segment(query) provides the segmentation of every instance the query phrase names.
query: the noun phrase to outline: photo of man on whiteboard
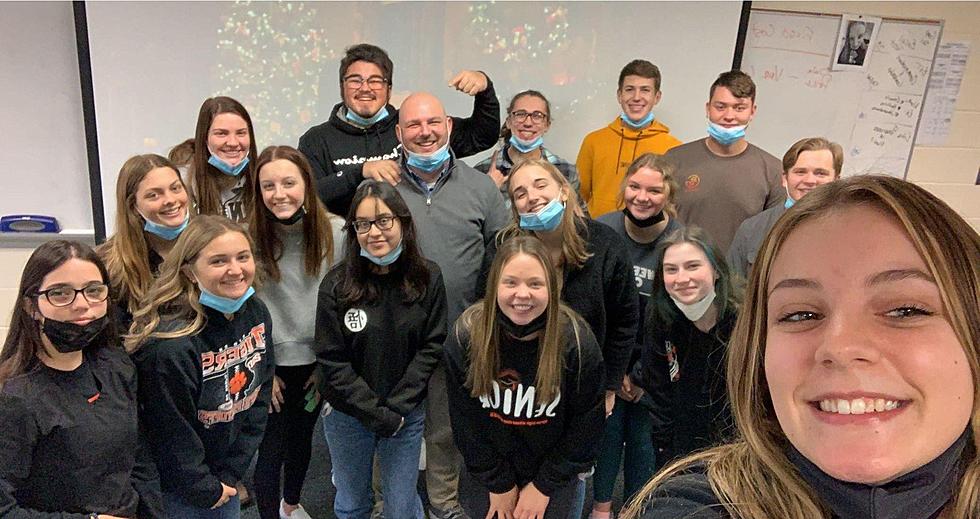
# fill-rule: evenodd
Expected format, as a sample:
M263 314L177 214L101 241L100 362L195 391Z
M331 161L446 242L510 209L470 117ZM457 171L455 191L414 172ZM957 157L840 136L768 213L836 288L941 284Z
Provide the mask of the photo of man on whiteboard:
M871 47L876 35L877 29L880 24L880 18L870 18L858 15L850 15L843 15L837 46L834 54L836 58L832 66L832 70L842 70L863 69L867 63Z

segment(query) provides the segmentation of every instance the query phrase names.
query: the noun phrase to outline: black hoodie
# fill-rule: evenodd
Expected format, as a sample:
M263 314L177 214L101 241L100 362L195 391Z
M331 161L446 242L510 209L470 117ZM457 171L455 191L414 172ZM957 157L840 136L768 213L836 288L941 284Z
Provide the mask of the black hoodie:
M461 325L450 331L444 350L450 415L454 438L470 474L491 492L502 493L532 482L539 491L549 496L592 467L600 446L597 436L602 430L604 418L604 373L600 348L588 325L579 319L577 336L570 322L563 331L566 344L560 393L550 402L539 402L535 399L539 340L521 341L502 334L499 355L500 370L492 395L475 398L465 386L469 363L470 338Z
M925 465L890 482L880 485L867 485L837 480L825 473L790 446L788 457L815 495L835 519L936 519L954 495L965 464L963 454L972 439L967 431L941 455ZM703 465L699 465L689 473L673 477L657 490L645 510L642 519L729 519L729 515L713 491Z
M346 216L356 188L363 180L363 162L379 160L399 160L401 147L396 136L395 127L398 121L398 110L391 105L387 105L388 116L368 128L363 128L353 125L344 118L343 103L339 103L333 107L329 120L308 130L300 139L298 148L311 162L319 196L331 212ZM450 146L457 157L466 157L488 149L497 142L500 128L500 106L492 83L487 76L487 88L474 96L473 114L465 119L453 117L453 130L450 137Z

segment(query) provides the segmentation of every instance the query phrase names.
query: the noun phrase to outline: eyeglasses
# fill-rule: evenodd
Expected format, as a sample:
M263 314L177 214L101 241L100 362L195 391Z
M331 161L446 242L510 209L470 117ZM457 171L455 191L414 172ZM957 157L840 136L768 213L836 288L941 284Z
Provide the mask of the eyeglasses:
M353 221L352 225L358 234L365 234L369 232L372 225L376 225L379 230L384 231L389 230L392 228L396 218L395 216L383 216L373 220L368 220L362 219Z
M44 296L51 305L57 307L65 307L73 304L78 294L82 293L86 300L90 303L97 303L105 301L108 297L109 293L109 287L103 283L97 283L78 289L66 286L60 286L41 291L35 293L36 297Z
M510 113L511 118L516 122L523 122L529 117L536 123L541 123L547 119L548 115L544 113L539 111L529 112L523 110L519 110Z
M353 90L360 89L365 81L371 90L382 90L388 83L388 79L378 76L372 76L366 79L357 75L347 76L343 81L346 87Z

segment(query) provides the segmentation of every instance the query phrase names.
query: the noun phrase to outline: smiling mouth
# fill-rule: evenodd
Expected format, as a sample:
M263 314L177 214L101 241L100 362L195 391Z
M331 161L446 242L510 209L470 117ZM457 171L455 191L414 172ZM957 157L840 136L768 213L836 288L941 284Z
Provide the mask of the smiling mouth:
M810 405L824 413L843 415L857 415L881 413L895 410L908 405L911 401L903 400L896 400L881 398L868 398L838 399L830 398L809 402Z
M171 217L178 216L182 210L183 206L177 206L177 207L159 212L159 215L163 217Z

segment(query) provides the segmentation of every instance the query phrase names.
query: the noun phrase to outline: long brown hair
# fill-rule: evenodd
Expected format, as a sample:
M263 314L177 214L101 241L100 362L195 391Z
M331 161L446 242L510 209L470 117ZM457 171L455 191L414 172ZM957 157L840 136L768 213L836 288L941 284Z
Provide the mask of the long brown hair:
M564 363L565 342L564 331L571 325L577 349L580 344L579 331L579 317L569 308L560 302L559 277L556 269L551 263L547 247L534 236L518 236L503 242L494 259L487 281L485 298L471 306L463 313L456 326L457 339L462 327L469 335L468 367L465 384L474 398L492 393L492 383L497 380L501 366L499 341L501 332L497 315L499 311L497 293L503 267L519 253L534 257L544 268L549 299L545 312L546 324L539 342L537 370L535 385L537 389L536 398L539 403L553 400L560 393Z
M201 251L215 239L231 231L244 235L253 251L254 246L249 235L242 226L222 216L214 215L199 215L191 220L186 229L182 232L170 253L161 266L159 276L147 292L144 305L134 312L129 334L123 340L128 352L136 351L147 339L154 338L166 339L192 335L200 331L206 324L206 315L199 301L200 290L183 269L193 263ZM251 285L257 289L260 285L260 265L256 263L255 276ZM164 321L176 321L183 324L173 329L161 329Z
M789 517L827 518L830 514L785 455L789 443L777 420L765 376L764 363L767 334L767 307L770 272L782 245L793 232L803 224L850 207L869 206L882 210L902 226L936 282L948 321L965 352L974 380L980 379L980 236L946 204L922 188L908 182L885 176L855 176L821 186L796 203L774 226L763 243L756 266L752 271L749 291L730 343L727 367L729 393L739 436L735 442L708 450L673 463L644 486L621 516L630 519L639 517L645 505L661 484L698 464L705 464L712 489L731 517L742 519ZM974 407L969 427L971 440L962 454L963 471L952 499L939 517L951 519L980 519L980 384L974 384Z
M243 198L243 207L252 208L252 191L247 188L255 175L255 164L257 160L257 147L251 118L242 104L229 97L220 96L206 99L200 108L195 133L193 148L193 158L188 171L192 191L200 214L223 214L221 200L221 188L219 180L228 177L207 162L211 155L208 146L208 135L215 116L225 113L232 113L241 117L246 122L250 140L248 156L250 162L242 174L246 176Z
M146 238L143 227L144 220L136 210L136 199L139 186L149 172L156 168L165 167L171 169L183 187L183 181L173 163L160 155L151 154L133 156L122 165L116 185L116 213L115 234L96 250L104 260L108 270L114 300L126 303L129 311L133 312L139 305L144 295L153 281L149 257L150 246ZM192 213L189 198L185 211Z
M283 243L281 237L281 229L276 224L275 218L265 205L263 199L260 178L262 167L276 160L287 160L299 169L304 185L304 201L301 210L305 211L303 222L304 265L307 275L314 278L319 276L324 260L332 263L334 251L333 235L327 210L317 195L315 183L312 177L312 169L306 157L296 149L289 146L269 146L262 151L255 166L256 175L252 178L250 188L255 206L249 208L248 221L248 228L256 247L255 254L261 261L268 276L277 282L281 277L278 262L283 252Z
M511 171L509 176L511 180L518 171L528 166L534 166L544 169L560 187L561 193L566 196L565 209L559 226L562 238L561 252L564 264L572 268L581 268L593 254L587 251L587 231L586 218L580 204L577 193L571 186L566 177L552 164L544 158L527 160L518 162ZM526 231L519 226L520 217L514 199L513 192L508 181L508 194L510 198L512 217L511 222L499 231L496 237L498 247L508 239L517 236L533 235L533 231Z
M0 386L13 377L32 371L40 365L39 355L47 355L42 340L39 322L33 317L39 312L37 304L38 297L37 293L47 275L74 257L92 263L98 268L104 283L109 283L109 274L100 257L88 246L80 242L63 240L55 240L41 245L31 254L23 270L11 318L9 329L3 347L0 351ZM107 307L106 318L108 322L102 333L93 340L91 347L119 346L118 335L113 317L113 312L109 311L112 301L111 297L106 301ZM79 293L75 297L85 297Z
M345 273L337 289L341 300L346 305L375 301L381 295L379 276L373 274L373 264L359 254L361 250L354 225L357 209L363 201L373 198L384 203L398 220L402 233L401 242L402 252L396 261L390 265L391 271L401 278L404 298L404 302L414 302L424 297L429 284L430 272L418 245L417 230L407 204L397 189L386 182L366 179L356 190L347 215L345 246L345 257L341 267Z

